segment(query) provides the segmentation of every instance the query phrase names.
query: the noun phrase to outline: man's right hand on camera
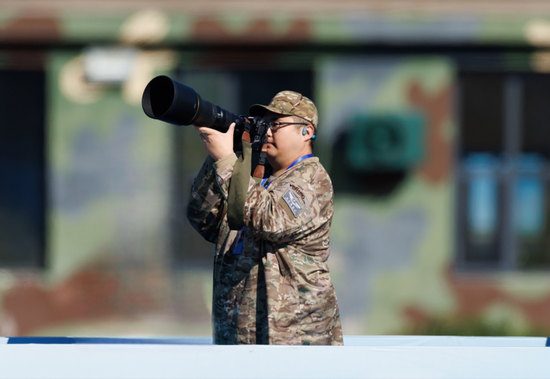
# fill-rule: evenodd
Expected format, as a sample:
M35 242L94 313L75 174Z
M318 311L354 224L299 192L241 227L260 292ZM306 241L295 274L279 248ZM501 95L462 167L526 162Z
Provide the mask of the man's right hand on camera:
M204 142L206 151L216 161L226 157L234 153L233 148L233 138L235 126L235 123L231 123L227 132L223 133L211 128L205 127L199 127L195 126L195 129L201 133L199 138Z

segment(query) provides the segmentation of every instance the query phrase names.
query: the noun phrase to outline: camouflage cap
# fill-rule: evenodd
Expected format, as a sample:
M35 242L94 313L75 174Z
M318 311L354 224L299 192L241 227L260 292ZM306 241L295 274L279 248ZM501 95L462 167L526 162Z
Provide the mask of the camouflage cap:
M255 104L250 107L249 112L250 116L263 116L267 110L277 114L289 116L297 116L311 123L315 127L317 127L318 117L317 109L314 103L308 98L296 92L286 90L276 94L271 101L269 105L265 105Z

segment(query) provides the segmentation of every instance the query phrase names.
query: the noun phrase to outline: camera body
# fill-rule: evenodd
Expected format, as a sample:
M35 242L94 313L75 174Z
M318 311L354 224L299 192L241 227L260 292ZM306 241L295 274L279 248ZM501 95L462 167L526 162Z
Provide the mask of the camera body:
M191 88L166 76L162 75L152 79L145 88L142 99L142 108L148 117L166 122L175 125L192 125L208 127L226 133L231 123L235 122L234 141L234 149L236 153L242 152L242 138L245 131L250 135L250 141L253 152L261 152L266 137L267 125L261 117L250 116L246 117L237 115L201 98L199 94Z

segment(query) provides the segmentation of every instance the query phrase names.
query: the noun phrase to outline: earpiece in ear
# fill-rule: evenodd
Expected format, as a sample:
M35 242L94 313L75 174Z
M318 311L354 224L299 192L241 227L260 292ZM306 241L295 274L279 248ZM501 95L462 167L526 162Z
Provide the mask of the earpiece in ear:
M302 131L302 135L304 135L305 136L307 132L307 125L305 126L304 127Z

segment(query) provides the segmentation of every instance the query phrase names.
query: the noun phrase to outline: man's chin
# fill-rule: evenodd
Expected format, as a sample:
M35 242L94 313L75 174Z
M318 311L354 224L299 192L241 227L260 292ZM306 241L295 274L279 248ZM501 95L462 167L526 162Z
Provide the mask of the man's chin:
M266 156L268 160L268 161L274 159L276 155L276 149L272 148L271 149L268 147L266 152Z

